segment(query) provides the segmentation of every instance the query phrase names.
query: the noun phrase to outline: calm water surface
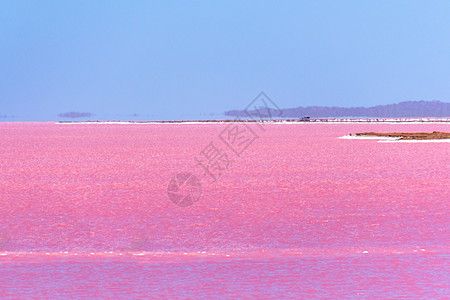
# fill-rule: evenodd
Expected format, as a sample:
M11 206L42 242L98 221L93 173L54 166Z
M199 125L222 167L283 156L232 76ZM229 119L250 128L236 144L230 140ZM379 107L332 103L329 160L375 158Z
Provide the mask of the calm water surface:
M449 126L441 124L267 124L262 127L252 124L246 138L232 144L232 132L227 124L190 125L182 124L106 124L0 123L0 298L131 298L213 298L445 298L449 296L449 257L450 143L382 143L372 140L345 140L337 137L360 131L449 131ZM193 206L180 207L170 201L167 192L168 184L177 173L190 173L198 178L202 188L201 196ZM214 149L228 158L212 183L212 177L197 162L214 154Z

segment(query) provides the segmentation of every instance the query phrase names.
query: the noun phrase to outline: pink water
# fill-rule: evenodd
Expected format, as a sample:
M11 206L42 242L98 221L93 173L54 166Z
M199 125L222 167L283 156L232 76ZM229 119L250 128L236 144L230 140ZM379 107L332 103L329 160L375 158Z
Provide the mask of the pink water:
M449 295L449 257L450 143L379 143L373 140L345 140L337 137L360 131L450 131L450 126L441 124L270 124L252 128L259 137L239 156L234 156L221 142L219 135L228 124L189 125L183 124L105 124L0 123L0 287L0 297L75 298L96 297L109 298L152 297L181 298L312 298L361 298L443 298ZM191 172L202 180L202 196L194 205L182 208L171 202L167 194L167 186L172 177L179 172ZM223 148L233 160L215 183L209 183L202 169L195 165L195 159L210 142Z

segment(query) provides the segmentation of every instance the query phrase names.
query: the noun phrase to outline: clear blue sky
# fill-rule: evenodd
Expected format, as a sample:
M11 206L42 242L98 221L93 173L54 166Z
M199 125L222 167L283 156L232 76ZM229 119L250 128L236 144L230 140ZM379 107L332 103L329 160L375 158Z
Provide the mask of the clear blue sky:
M260 91L264 91L281 107L320 105L347 106L367 106L411 100L439 100L449 102L450 95L450 1L200 1L5 1L0 1L0 115L14 115L23 120L56 120L58 113L70 111L91 112L99 119L126 119L134 113L140 114L142 119L174 119L193 118L210 113L220 113L226 110L244 108Z

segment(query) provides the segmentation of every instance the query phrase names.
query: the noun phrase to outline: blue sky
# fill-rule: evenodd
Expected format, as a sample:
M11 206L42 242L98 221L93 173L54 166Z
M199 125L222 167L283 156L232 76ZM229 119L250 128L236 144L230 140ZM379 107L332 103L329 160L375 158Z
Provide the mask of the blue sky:
M449 102L450 95L450 1L390 1L38 1L0 1L0 115L16 116L16 120L55 120L58 113L72 111L95 113L94 119L132 119L131 114L139 114L138 119L182 119L210 117L209 113L218 114L226 110L243 108L261 91L265 91L279 106L284 108L310 105L343 106L367 106L413 100L439 100Z

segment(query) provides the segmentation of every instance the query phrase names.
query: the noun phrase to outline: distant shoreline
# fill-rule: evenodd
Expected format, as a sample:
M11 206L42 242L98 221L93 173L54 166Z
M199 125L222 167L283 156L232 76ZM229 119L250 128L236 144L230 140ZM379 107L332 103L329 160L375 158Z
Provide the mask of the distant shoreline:
M117 120L99 121L57 121L58 124L193 124L216 123L231 123L235 122L256 123L334 123L450 123L450 118L319 118L315 119L311 118L303 118L301 119L267 119L269 120L237 119L211 120L192 120L150 121L121 121Z
M372 132L356 133L356 136L379 137L384 138L388 137L389 138L395 138L398 140L433 140L450 139L450 133L434 131L432 132L416 132L400 133L396 132L392 133L378 133Z

